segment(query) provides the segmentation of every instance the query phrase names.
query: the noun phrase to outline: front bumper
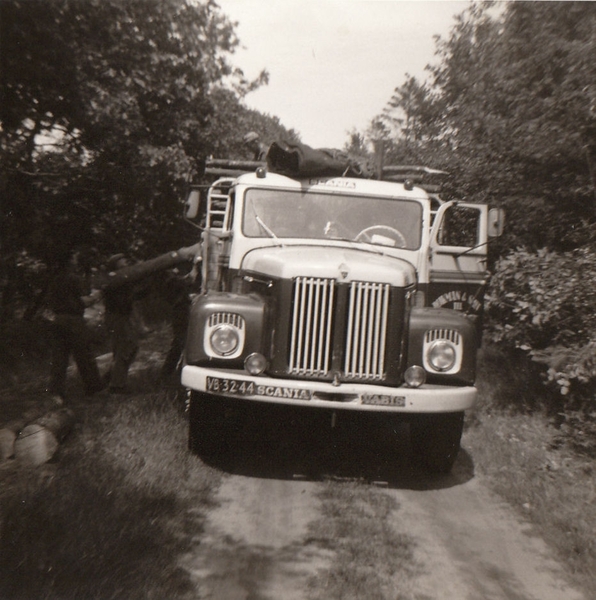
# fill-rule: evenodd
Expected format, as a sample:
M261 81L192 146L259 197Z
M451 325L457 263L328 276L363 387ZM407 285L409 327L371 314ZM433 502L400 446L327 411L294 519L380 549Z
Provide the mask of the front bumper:
M477 393L475 386L465 386L455 387L427 384L415 389L407 387L392 388L372 384L350 383L342 383L338 386L328 383L316 381L281 379L251 376L243 370L225 369L213 369L187 365L182 370L182 385L193 390L210 394L247 400L295 406L301 405L328 409L404 413L435 413L458 412L471 408L475 404Z

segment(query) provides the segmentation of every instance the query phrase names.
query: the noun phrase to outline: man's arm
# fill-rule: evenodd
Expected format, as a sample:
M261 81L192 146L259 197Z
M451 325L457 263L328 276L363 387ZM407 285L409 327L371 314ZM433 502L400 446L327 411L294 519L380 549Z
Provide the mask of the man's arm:
M108 281L104 288L114 288L127 283L138 281L155 272L167 269L187 260L194 260L200 257L201 247L200 242L192 246L180 248L179 250L166 253L160 256L119 270L108 274Z
M100 300L102 296L102 292L98 289L94 289L88 294L81 297L82 300L86 308L92 306Z

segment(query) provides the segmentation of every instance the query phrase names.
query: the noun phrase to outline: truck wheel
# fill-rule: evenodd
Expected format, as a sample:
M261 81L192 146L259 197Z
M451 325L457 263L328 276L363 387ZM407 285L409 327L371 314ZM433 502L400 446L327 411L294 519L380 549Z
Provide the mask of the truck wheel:
M460 447L460 442L463 429L464 417L464 412L422 415L417 416L411 423L410 427L412 447L415 457L419 458L426 468L433 473L449 473L455 463Z
M213 397L197 392L192 392L189 405L189 449L194 453L205 456L213 456L219 454L223 449L224 428L223 427L225 418L223 407L218 405Z

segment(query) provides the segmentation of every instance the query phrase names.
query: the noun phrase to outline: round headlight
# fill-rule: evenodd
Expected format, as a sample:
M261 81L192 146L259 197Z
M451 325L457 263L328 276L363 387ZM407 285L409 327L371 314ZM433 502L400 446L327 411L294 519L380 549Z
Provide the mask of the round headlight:
M450 369L454 366L456 359L456 351L454 346L450 342L443 340L439 340L431 345L427 354L428 363L436 370L440 372L448 371Z
M216 327L212 332L210 338L210 344L215 353L219 354L221 356L226 356L233 353L238 348L239 342L239 334L236 328L226 324Z

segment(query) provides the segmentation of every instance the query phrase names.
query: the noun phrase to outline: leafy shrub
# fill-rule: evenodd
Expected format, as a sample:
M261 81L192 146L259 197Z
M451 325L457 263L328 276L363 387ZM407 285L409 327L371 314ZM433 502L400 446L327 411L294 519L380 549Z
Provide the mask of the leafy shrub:
M478 354L477 376L476 383L479 394L476 410L469 417L478 413L491 415L494 411L518 414L523 413L532 413L542 408L543 382L538 364L533 362L528 354L519 349L508 348L488 342L485 338Z
M560 430L570 448L576 452L596 459L596 410L588 411L584 409L583 411L568 411L561 416Z
M572 252L558 253L543 249L534 253L519 249L497 262L487 299L488 335L492 341L509 348L520 349L541 367L547 388L558 395L555 408L558 412L580 410L588 417L596 407L594 392L596 388L596 254L592 249L584 248Z

